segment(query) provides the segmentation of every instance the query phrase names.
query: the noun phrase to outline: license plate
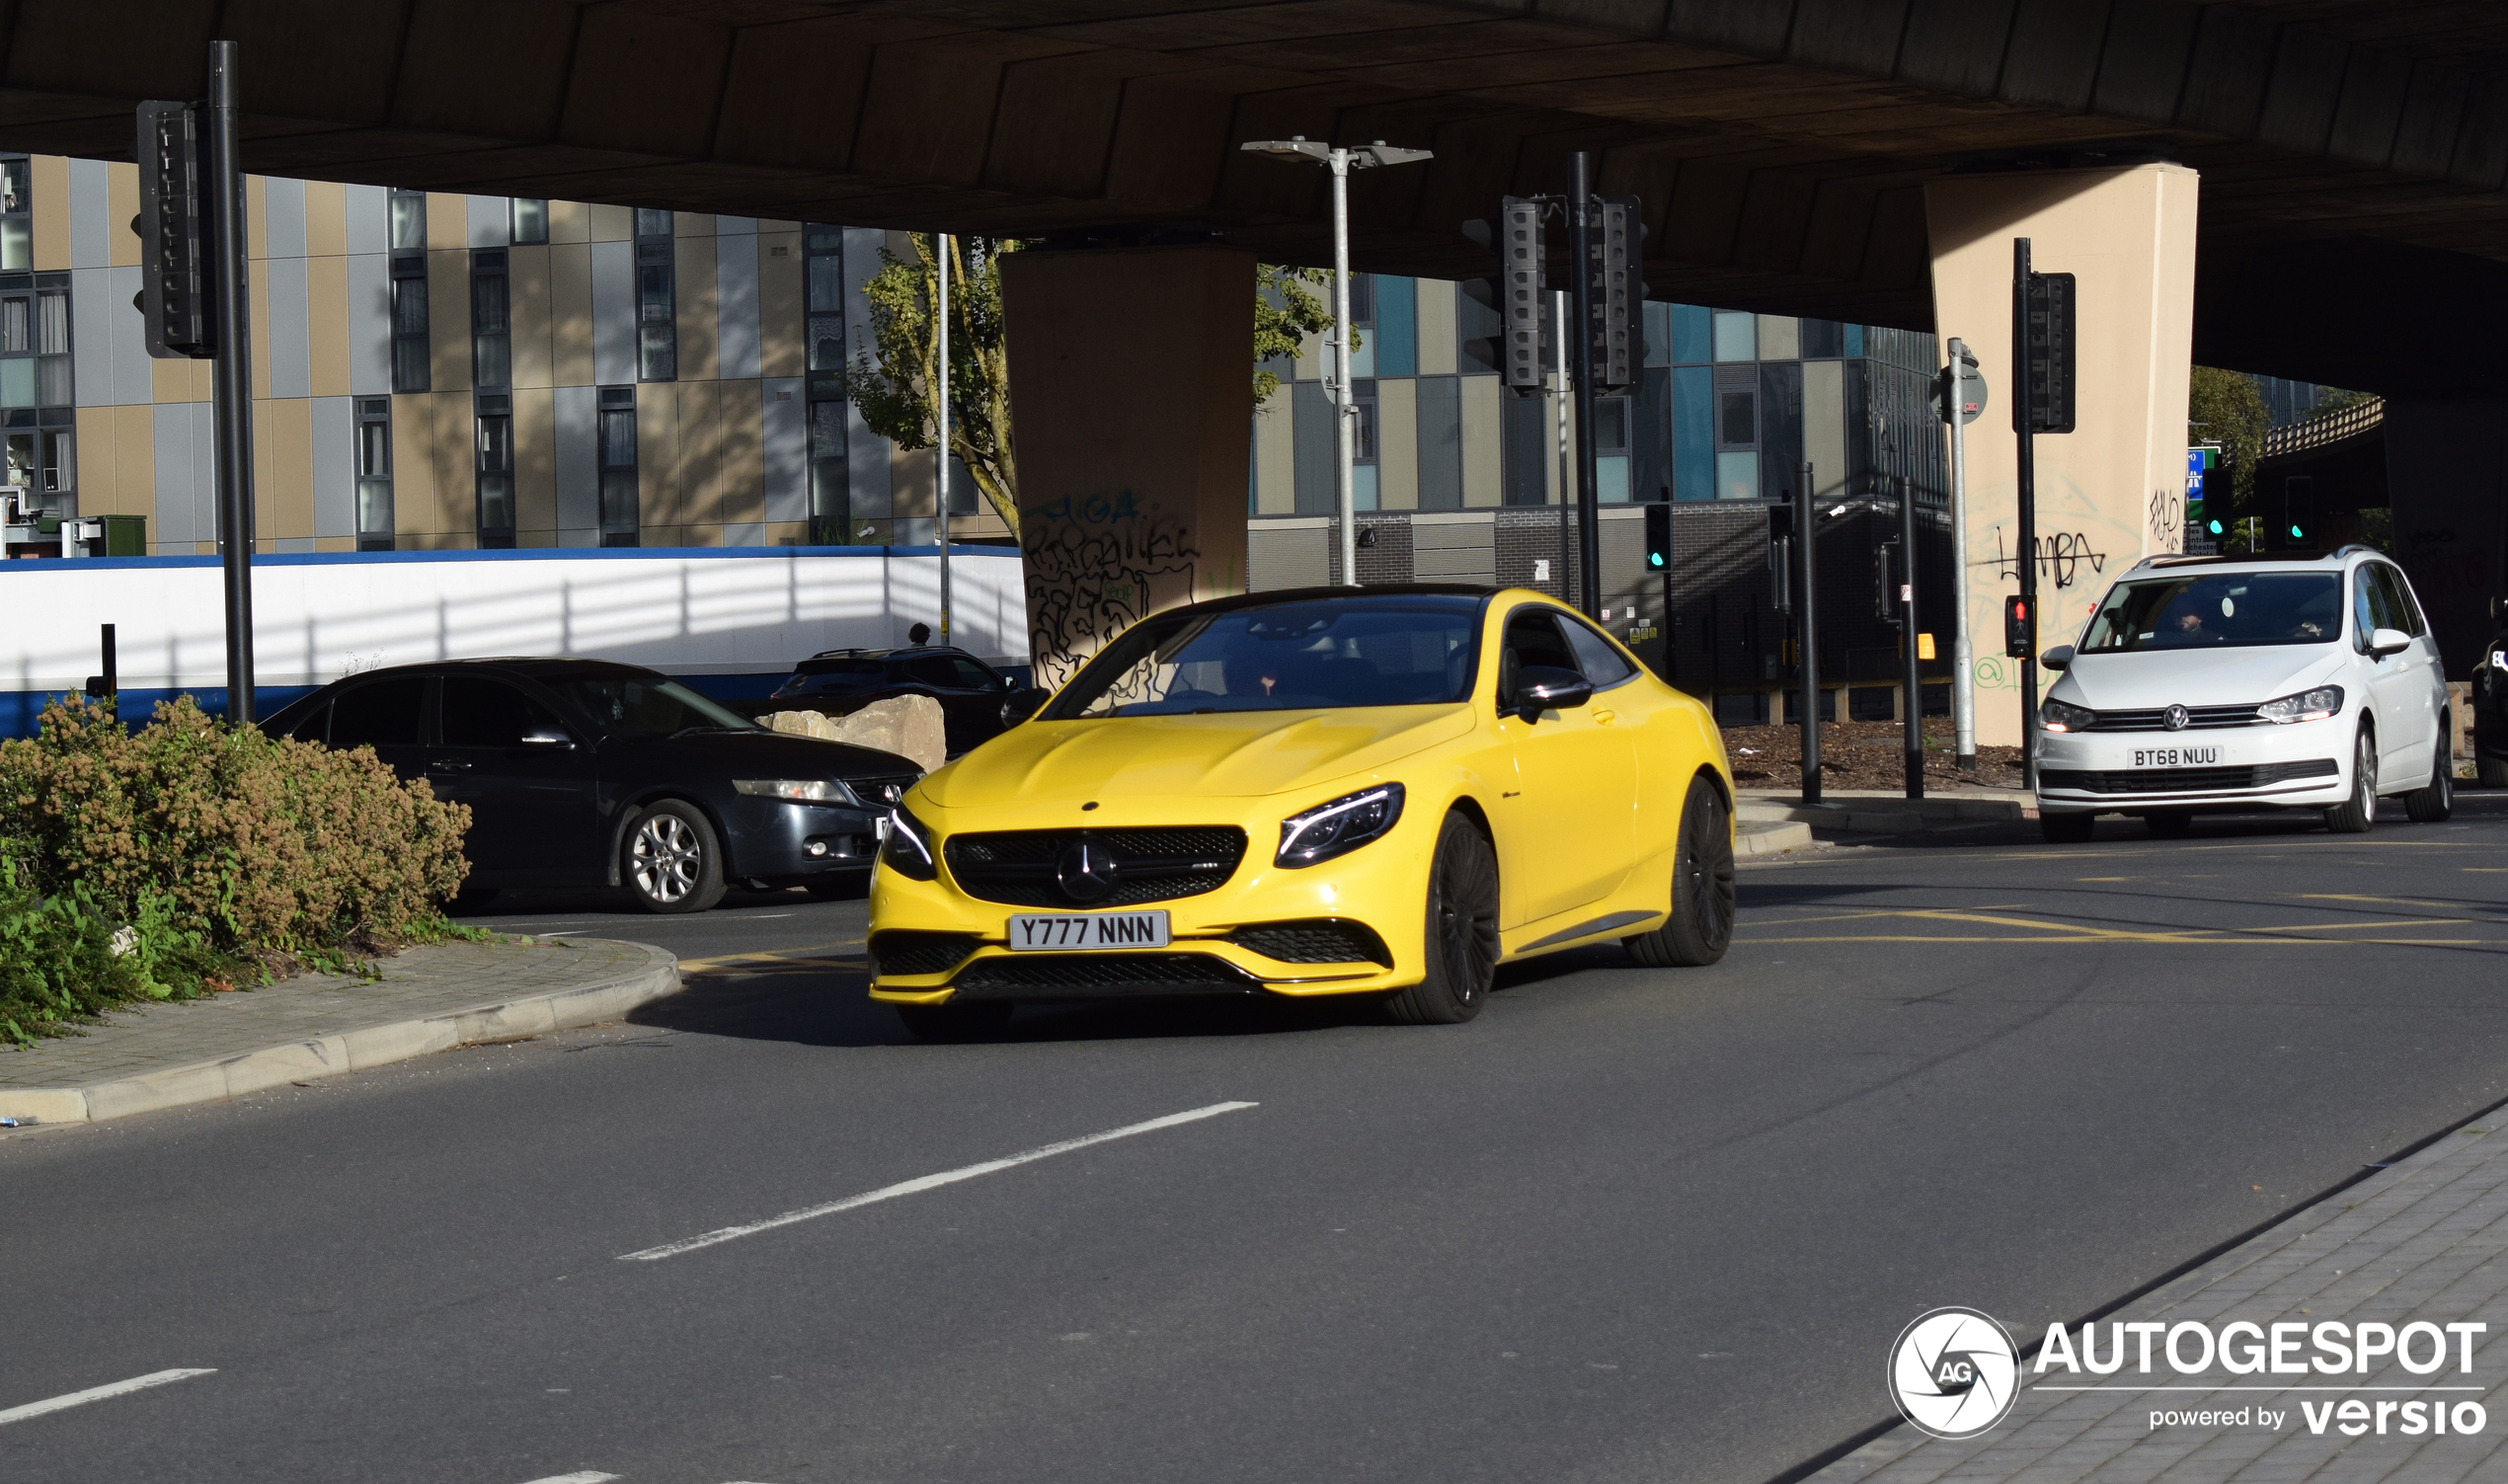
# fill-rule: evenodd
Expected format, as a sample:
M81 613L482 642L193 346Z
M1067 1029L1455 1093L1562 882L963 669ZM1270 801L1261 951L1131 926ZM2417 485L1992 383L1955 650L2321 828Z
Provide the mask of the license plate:
M2137 768L2157 768L2212 765L2219 763L2221 748L2214 747L2191 747L2133 749L2132 767Z
M876 841L884 842L888 838L891 828L891 818L885 814L874 817L874 832Z
M1014 951L1090 951L1110 949L1164 948L1169 942L1168 912L1164 910L1084 914L1017 914L1008 918L1008 947Z

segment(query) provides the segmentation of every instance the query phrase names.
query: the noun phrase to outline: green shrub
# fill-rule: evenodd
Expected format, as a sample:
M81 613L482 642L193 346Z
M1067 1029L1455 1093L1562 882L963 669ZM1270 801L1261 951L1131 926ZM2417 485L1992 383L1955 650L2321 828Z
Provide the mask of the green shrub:
M300 960L334 968L408 943L458 934L440 910L468 871L459 848L470 811L437 801L424 780L405 785L366 748L339 752L216 722L186 697L159 705L151 725L126 733L108 706L70 696L44 708L38 738L0 742L0 861L8 865L0 902L0 1020L18 1003L42 1024L93 1013L98 1004L121 999L181 997L208 979L240 971L287 972ZM124 930L124 951L95 963L93 945ZM55 967L20 957L45 951L65 956Z

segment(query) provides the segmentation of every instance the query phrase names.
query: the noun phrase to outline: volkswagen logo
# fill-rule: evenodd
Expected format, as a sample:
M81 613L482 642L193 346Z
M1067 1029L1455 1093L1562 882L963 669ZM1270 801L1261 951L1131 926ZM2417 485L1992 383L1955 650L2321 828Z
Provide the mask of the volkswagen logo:
M1114 890L1118 871L1117 863L1103 846L1083 837L1066 848L1058 862L1057 878L1065 896L1077 902L1092 902L1102 899Z
M2171 704L2165 708L2162 714L2162 722L2166 731L2175 732L2183 730L2189 724L2189 713L2187 708L2180 704Z
M1904 1330L1891 1351L1889 1378L1891 1392L1904 1416L1920 1431L1947 1441L1973 1437L2000 1423L2015 1402L2019 1365L2015 1346L2001 1324L1982 1312L1963 1307L1944 1307L1922 1315Z

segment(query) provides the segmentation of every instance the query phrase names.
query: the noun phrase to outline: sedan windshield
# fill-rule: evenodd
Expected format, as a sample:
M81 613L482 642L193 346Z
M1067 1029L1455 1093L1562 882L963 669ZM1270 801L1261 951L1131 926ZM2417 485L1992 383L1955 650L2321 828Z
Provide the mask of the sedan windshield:
M2332 573L2206 573L2121 583L2106 595L2079 645L2081 654L2331 643L2341 632L2340 578Z
M752 730L756 725L681 684L657 675L591 673L540 677L542 682L576 705L609 736L630 739L666 738L690 729Z
M1082 670L1046 715L1049 720L1451 703L1468 697L1481 598L1422 596L1319 600L1210 612L1182 610L1145 619L1132 628Z

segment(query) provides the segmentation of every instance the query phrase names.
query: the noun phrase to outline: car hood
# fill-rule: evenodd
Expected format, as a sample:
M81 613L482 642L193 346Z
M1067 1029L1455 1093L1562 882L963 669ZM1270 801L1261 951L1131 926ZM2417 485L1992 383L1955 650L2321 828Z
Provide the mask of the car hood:
M1258 796L1274 794L1379 767L1468 732L1474 722L1469 704L1029 722L985 743L927 779L921 792L939 808L962 809L1152 796Z
M635 750L658 759L666 757L672 768L736 770L741 777L851 778L921 773L922 769L910 759L884 751L811 737L761 730L691 732L668 740L609 744Z
M2053 698L2100 710L2260 703L2325 682L2342 669L2348 650L2339 642L2319 645L2284 645L2196 650L2170 650L2077 656L2048 694Z

